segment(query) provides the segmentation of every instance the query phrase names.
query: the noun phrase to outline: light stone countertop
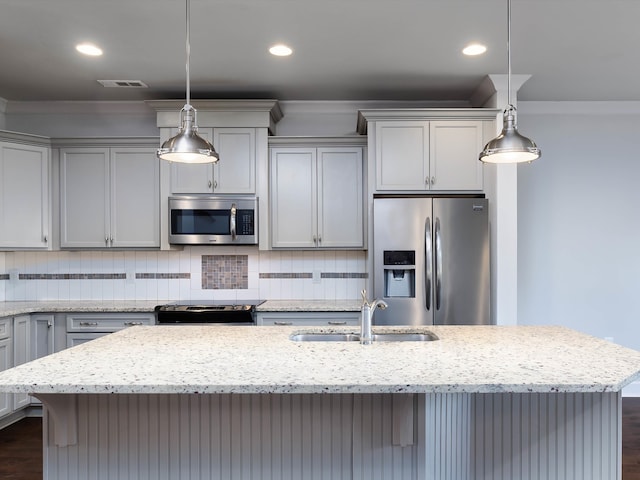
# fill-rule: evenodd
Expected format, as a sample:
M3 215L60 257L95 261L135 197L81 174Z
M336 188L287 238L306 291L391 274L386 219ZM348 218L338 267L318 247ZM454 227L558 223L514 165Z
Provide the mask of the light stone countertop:
M91 300L63 301L45 300L43 301L16 301L0 302L0 317L6 317L34 313L85 312L153 312L155 306L175 302L177 300L115 300L95 301ZM359 311L362 303L360 300L269 300L255 308L257 312L268 311L286 312L317 311L337 312L346 311Z
M509 326L435 326L411 331L430 330L441 339L433 342L390 342L361 345L357 342L294 342L289 339L290 334L301 331L356 331L348 327L302 329L295 327L135 326L0 373L0 391L36 393L106 393L174 394L191 393L354 393L459 392L482 393L513 392L596 392L617 391L640 376L640 353L563 327ZM377 331L406 330L401 327L376 327Z

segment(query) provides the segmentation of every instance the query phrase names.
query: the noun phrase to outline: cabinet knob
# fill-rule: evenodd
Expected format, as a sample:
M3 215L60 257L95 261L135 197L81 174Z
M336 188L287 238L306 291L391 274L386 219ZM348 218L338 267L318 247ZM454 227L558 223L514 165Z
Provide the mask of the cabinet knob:
M427 177L425 179L425 183L428 187L430 184L430 179L431 178Z
M137 321L127 321L129 322L124 322L124 324L126 327L135 326L139 326L143 325L143 322Z
M105 238L105 244L107 244L108 246L109 238L107 235Z
M318 236L318 243L321 243L322 241L321 236Z
M346 321L328 321L328 325L346 325Z
M212 182L210 179L208 182L208 188L211 188L212 186Z
M293 325L292 324L292 322L280 321L274 321L274 325L283 326Z
M217 181L214 181L214 189L217 189L218 186Z
M47 235L44 235L43 239L44 243L47 243L48 242L48 238Z
M433 185L437 182L436 181L435 177L431 177L431 185Z

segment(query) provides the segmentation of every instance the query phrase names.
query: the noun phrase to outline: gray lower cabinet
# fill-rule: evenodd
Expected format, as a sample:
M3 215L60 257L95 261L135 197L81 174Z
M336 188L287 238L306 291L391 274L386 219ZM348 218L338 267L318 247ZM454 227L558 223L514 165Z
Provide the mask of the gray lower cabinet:
M13 317L13 366L17 366L26 363L32 359L31 354L31 325L30 314ZM13 394L13 401L12 405L13 411L29 406L31 402L31 397L25 393Z
M70 348L125 328L138 325L151 325L155 324L155 313L68 313L66 317L67 334L66 335L66 347Z
M257 312L256 322L258 326L359 326L360 312Z
M13 319L10 317L6 318L0 318L0 371L8 369L13 366L13 348L12 341ZM12 394L8 393L0 393L0 417L10 414L12 411Z

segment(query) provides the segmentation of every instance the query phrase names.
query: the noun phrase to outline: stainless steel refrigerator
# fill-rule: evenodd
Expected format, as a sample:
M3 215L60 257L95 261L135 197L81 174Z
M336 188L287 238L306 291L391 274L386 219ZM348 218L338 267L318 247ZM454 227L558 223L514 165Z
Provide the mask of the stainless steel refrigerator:
M389 307L384 310L378 309L374 316L374 325L474 325L490 323L490 262L488 216L488 203L486 199L476 198L384 197L374 199L373 217L374 289L375 298L385 299Z

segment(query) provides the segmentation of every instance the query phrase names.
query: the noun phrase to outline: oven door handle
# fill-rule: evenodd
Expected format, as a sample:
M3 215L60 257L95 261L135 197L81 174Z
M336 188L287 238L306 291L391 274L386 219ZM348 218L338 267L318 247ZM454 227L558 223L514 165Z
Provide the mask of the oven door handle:
M230 222L230 231L232 239L232 241L236 241L236 216L237 210L236 205L234 202L231 207Z

